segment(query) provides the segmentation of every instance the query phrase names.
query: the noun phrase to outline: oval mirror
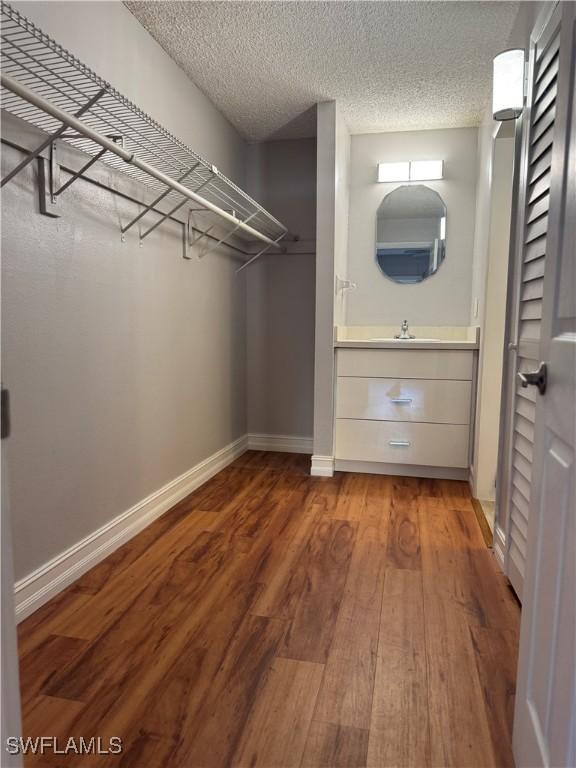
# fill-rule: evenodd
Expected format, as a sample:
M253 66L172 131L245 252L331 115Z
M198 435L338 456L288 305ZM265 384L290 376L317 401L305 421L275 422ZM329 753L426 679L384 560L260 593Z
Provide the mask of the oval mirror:
M376 242L376 259L380 269L386 277L399 283L418 283L433 275L438 269L445 257L446 207L439 194L425 185L404 185L395 189L384 198L377 211Z

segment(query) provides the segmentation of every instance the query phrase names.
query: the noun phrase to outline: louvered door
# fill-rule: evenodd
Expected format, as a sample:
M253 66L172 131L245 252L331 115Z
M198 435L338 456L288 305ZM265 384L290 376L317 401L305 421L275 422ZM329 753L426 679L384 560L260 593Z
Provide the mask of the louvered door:
M550 176L550 198L539 359L547 365L547 387L537 394L534 453L527 557L520 639L513 739L515 764L521 768L555 768L576 766L576 605L574 588L576 576L576 213L576 3L560 3L561 19L553 155ZM555 33L552 29L551 45L556 48ZM555 76L550 76L550 84L555 88Z
M558 9L533 45L530 61L528 91L521 162L518 235L515 276L515 294L513 307L510 366L512 397L507 428L509 432L506 480L507 488L503 498L508 510L506 530L504 566L509 579L521 599L524 579L527 535L531 495L536 391L534 387L522 388L516 373L536 369L539 363L543 291L548 223L548 215L558 72L558 56L560 40Z

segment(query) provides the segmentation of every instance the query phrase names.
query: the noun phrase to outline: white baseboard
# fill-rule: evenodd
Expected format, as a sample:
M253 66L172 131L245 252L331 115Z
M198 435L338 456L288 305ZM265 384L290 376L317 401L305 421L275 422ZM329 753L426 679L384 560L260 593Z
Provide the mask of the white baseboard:
M505 566L505 533L496 522L495 524L493 538L493 549L496 561L504 573Z
M252 450L273 451L295 453L312 454L313 450L313 437L285 435L270 434L248 433L248 449Z
M334 457L332 456L312 455L311 466L311 475L321 477L332 477L334 473Z
M15 588L16 618L21 621L107 556L245 452L248 447L248 436L242 436L150 495L16 583Z

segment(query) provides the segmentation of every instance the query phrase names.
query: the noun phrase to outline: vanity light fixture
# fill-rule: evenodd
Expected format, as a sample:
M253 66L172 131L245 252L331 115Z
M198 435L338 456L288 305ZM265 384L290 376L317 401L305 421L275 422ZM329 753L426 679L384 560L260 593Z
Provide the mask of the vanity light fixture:
M440 220L440 240L445 240L446 238L446 218L444 215Z
M390 162L378 164L378 182L384 182L407 181L410 179L410 163L406 161L407 162Z
M378 163L378 182L417 181L438 180L443 178L443 160L419 160L413 161Z
M443 178L443 161L441 160L410 161L410 181L439 180Z
M493 61L493 116L495 120L502 121L516 119L523 112L524 104L525 54L523 49L510 49L498 54Z

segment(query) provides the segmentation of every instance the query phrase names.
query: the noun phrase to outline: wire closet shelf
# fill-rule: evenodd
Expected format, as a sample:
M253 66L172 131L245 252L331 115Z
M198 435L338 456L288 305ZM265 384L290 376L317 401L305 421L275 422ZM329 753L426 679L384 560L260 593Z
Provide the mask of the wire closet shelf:
M259 241L267 248L276 246L287 233L286 227L230 180L123 96L6 2L1 2L1 29L2 108L7 112L35 126L55 138L66 142L108 165L155 190L158 194L155 204L163 200L169 215L191 200L199 204L195 211L209 211L233 225L231 231L218 242L224 243L232 232L246 239Z

